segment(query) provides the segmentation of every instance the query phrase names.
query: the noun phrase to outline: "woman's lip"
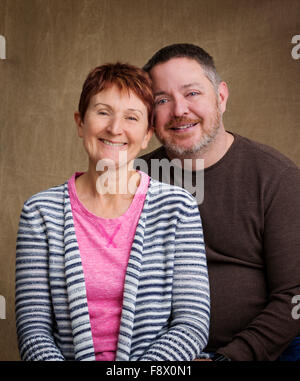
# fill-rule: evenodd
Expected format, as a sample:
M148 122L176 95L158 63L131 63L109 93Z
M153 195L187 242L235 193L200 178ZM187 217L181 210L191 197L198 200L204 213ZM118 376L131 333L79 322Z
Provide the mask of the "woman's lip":
M122 148L126 146L127 144L128 143L120 142L115 142L107 139L99 138L98 140L104 145L108 147L115 148Z

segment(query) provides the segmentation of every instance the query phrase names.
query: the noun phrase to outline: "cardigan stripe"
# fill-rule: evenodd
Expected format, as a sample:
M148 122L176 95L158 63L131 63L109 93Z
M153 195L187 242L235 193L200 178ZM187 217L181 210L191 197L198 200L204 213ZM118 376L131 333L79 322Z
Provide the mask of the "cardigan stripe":
M123 304L116 361L161 361L166 360L189 361L200 355L207 342L208 334L210 305L208 278L202 227L197 204L193 197L183 189L158 182L151 178L143 209L135 233L126 273L123 297ZM95 360L83 270L74 225L67 183L36 194L26 201L21 213L17 241L16 270L16 321L20 352L22 360Z

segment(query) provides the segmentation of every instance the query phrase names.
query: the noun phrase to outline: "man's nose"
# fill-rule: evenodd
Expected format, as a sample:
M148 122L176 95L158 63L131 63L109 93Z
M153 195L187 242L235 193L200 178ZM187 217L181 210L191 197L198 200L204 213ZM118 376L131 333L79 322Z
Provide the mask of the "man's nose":
M181 117L188 114L189 112L188 105L186 100L184 97L180 97L175 99L174 98L173 109L173 113L175 117Z

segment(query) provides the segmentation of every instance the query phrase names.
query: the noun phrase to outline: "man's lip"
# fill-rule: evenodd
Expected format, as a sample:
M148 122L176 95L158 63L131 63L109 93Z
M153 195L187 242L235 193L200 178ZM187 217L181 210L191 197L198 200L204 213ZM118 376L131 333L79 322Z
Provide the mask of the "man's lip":
M197 125L200 122L196 122L192 123L182 123L179 125L173 125L168 128L174 131L184 131L189 129Z

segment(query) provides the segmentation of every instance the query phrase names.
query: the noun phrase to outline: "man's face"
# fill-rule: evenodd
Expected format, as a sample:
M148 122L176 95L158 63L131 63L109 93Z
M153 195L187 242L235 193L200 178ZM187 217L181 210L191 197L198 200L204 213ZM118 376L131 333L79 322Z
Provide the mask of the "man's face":
M203 69L197 61L187 58L174 58L164 63L158 64L151 69L150 74L153 81L153 88L155 96L155 132L157 137L170 153L179 156L183 156L197 153L204 149L215 139L222 124L222 116L226 106L227 94L222 94L223 88L219 85L218 96L212 84L206 76Z

